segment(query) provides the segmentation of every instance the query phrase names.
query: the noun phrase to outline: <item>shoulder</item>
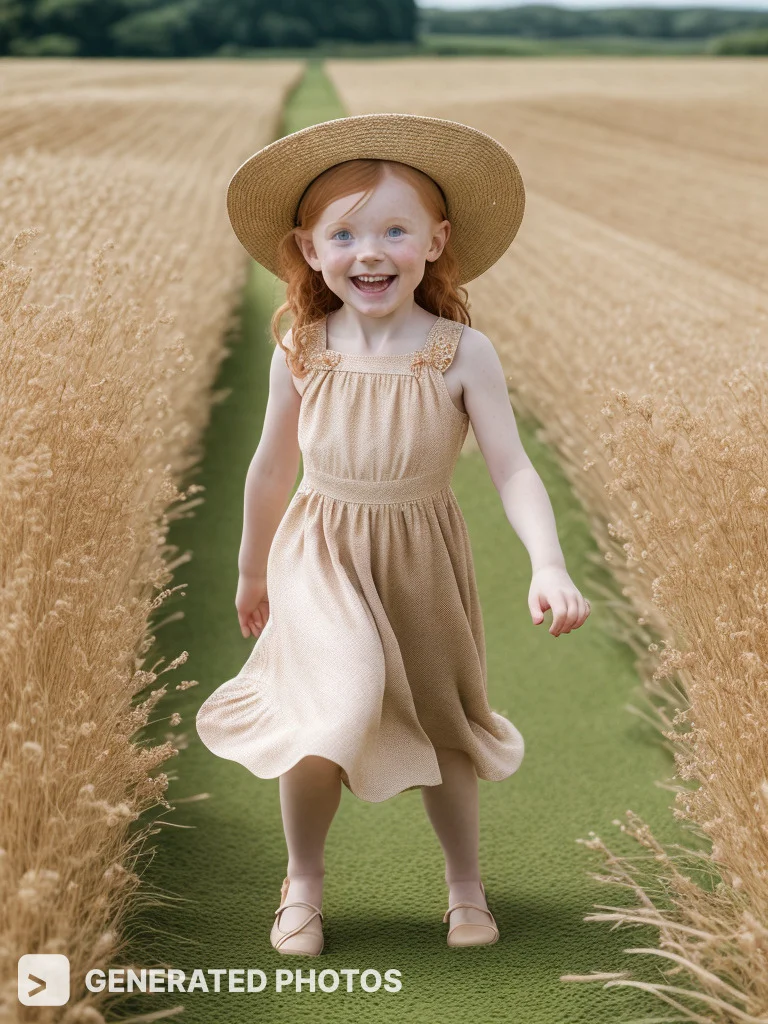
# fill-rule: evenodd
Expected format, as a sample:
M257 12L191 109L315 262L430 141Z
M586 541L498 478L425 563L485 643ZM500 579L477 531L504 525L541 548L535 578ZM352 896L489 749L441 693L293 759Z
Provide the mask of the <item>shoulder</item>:
M286 334L281 338L282 348L280 344L274 344L272 355L272 366L280 368L288 372L287 355L285 348L293 352L294 346L292 335L292 329L289 329Z
M293 336L293 329L291 326L281 338L281 344L275 344L272 358L274 363L281 364L287 368L287 360L288 352L292 353L296 351L296 343Z
M454 370L453 376L467 394L478 388L484 393L501 382L506 389L506 377L500 358L492 341L482 332L469 326L457 322L457 331L462 327L454 358L451 365Z
M272 366L280 377L291 381L292 387L302 396L309 381L312 372L323 367L331 362L321 348L319 333L316 324L311 324L308 330L307 339L304 344L303 353L301 361L306 371L304 375L300 377L295 375L288 364L288 352L294 353L297 347L291 327L282 338L282 345L276 345L272 357ZM333 353L333 362L341 358L337 353Z
M283 348L280 344L275 344L272 352L270 373L271 387L289 388L291 393L302 392L288 364L286 349L294 351L294 341L290 327L281 340Z
M319 327L321 321L316 321L309 324L305 330L304 351L307 357L314 357L321 349L321 341ZM293 327L290 327L281 340L284 347L293 353L296 349L296 343L293 336ZM280 355L285 361L286 353L280 345L275 345L276 350L275 355Z
M293 329L291 326L283 336L281 340L284 347L293 352L294 348ZM276 346L276 350L284 354L279 345Z
M450 321L455 327L458 338L454 362L458 365L475 366L489 366L498 364L499 360L496 350L491 340L483 333L476 329L457 321Z
M484 334L476 329L458 321L449 321L454 325L456 330L459 335L460 345L476 353L489 349L493 349L493 345L489 338Z

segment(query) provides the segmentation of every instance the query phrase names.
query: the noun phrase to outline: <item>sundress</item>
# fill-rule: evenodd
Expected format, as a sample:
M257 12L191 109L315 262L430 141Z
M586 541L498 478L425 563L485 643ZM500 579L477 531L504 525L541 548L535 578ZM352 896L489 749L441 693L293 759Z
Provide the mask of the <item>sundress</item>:
M259 778L276 778L310 754L338 763L342 782L356 797L375 804L405 791L442 783L436 748L456 748L469 754L479 778L499 782L517 771L524 754L524 738L511 721L489 707L484 629L468 530L450 480L468 430L469 416L454 405L443 375L453 359L464 324L438 316L421 350L394 354L350 354L328 349L326 316L311 325L306 377L293 379L302 396L297 430L304 475L278 526L268 554L266 574L269 617L238 676L220 685L198 709L195 728L213 754L240 763Z

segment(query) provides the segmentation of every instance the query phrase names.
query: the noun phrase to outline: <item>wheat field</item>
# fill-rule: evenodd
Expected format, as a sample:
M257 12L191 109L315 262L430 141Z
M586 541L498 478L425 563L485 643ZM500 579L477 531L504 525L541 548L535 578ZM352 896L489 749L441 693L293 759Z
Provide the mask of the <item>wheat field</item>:
M495 136L513 155L526 183L526 212L519 234L505 257L469 287L473 325L493 339L507 372L513 407L541 422L541 436L556 449L574 490L590 514L594 535L616 579L617 595L605 594L611 629L634 648L648 706L634 711L652 721L676 758L675 814L699 841L682 851L666 849L631 809L618 825L648 852L644 861L618 856L594 833L583 841L602 857L607 873L592 876L635 893L635 908L608 907L585 920L654 924L659 930L658 948L629 950L648 957L639 979L630 971L561 977L646 988L689 1020L761 1023L768 1018L768 532L768 372L766 319L768 315L768 63L749 59L455 60L379 63L373 76L362 61L330 61L327 70L351 114L388 110L456 119Z
M168 548L168 523L190 513L199 500L196 484L179 489L200 458L201 440L215 396L211 390L248 265L227 218L223 197L232 168L274 137L285 95L303 71L301 62L118 61L0 60L0 207L0 346L2 479L0 655L4 709L0 746L0 1020L53 1020L56 1009L24 1008L16 998L16 965L21 952L67 952L74 977L114 962L122 945L121 921L141 885L135 869L148 830L127 833L140 812L166 804L167 762L180 748L172 694L154 711L170 686L182 691L196 683L176 675L188 652L163 667L145 664L158 609L175 588L169 584L189 555ZM98 994L76 994L65 1010L68 1024L102 1021ZM164 743L151 746L136 739L137 731L161 713L169 727Z

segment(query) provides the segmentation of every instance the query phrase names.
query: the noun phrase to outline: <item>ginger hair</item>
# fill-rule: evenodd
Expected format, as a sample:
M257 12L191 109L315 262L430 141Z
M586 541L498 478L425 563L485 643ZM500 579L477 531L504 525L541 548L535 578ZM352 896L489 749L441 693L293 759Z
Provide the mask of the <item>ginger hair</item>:
M358 206L365 201L387 172L409 183L416 191L426 211L437 222L448 219L445 197L436 182L420 170L400 162L377 159L353 159L332 166L315 178L305 191L297 208L296 225L283 236L278 247L277 256L280 277L287 282L286 300L271 317L271 335L286 354L286 362L294 377L303 378L308 370L305 360L309 339L308 326L342 306L342 301L326 284L321 273L308 264L298 245L297 234L300 230L312 230L329 204L342 197L359 192L365 193ZM471 326L467 290L458 283L458 267L450 236L436 261L425 261L424 276L414 292L414 301L428 312ZM280 334L280 322L287 313L293 314L290 349L284 344Z

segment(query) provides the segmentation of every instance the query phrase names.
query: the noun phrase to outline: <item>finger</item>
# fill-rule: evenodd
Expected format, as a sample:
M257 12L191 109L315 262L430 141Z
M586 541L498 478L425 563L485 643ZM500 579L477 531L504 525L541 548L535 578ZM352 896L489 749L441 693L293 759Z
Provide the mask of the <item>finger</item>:
M574 593L567 596L567 616L563 631L568 634L577 626L579 618L580 610L578 596Z
M551 604L553 615L553 622L550 628L550 633L555 636L559 635L562 629L565 619L567 611L567 604L564 593L558 590Z
M571 594L565 591L560 591L559 613L557 627L558 630L557 635L570 632L575 619L576 609L575 597Z
M586 598L579 594L579 614L575 629L576 628L580 627L586 620L589 615L589 604Z
M543 621L544 617L543 611L539 605L538 601L535 600L529 603L529 610L533 620L537 625Z
M566 593L564 594L565 610L564 610L560 629L560 633L566 633L570 632L572 615L572 609L571 600Z
M546 611L550 609L550 605L545 595L541 593L534 593L532 601L529 596L529 606L533 618L536 623L540 623L544 620Z

